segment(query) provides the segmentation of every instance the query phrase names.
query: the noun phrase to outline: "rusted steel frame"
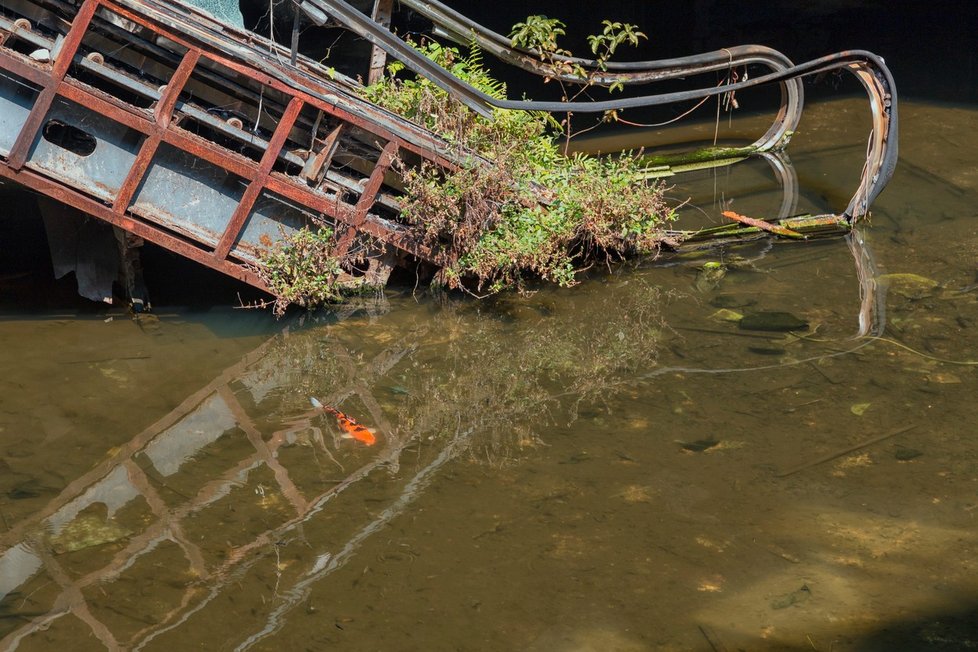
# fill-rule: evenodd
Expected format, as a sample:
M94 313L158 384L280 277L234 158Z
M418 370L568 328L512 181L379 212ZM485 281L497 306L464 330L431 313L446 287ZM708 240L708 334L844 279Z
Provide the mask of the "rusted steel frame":
M294 184L278 173L274 173L269 177L266 187L269 191L301 204L350 226L354 223L354 211L352 206L340 201L335 197L329 197L316 193L310 193L308 190ZM415 237L404 231L404 227L372 215L368 213L366 220L358 226L359 231L380 241L391 245L417 258L429 261L437 265L446 264L442 257L417 241Z
M154 114L156 129L144 141L139 152L118 192L112 208L118 214L125 213L154 156L162 140L163 135L170 123L177 100L199 59L199 52L195 50L188 50L172 76L154 110Z
M278 173L273 173L265 184L268 190L350 226L355 223L354 207L339 200L336 196L328 197L294 184ZM441 259L429 248L422 245L413 237L399 229L399 225L368 214L366 220L359 225L359 231L380 241L389 244L413 256L438 264Z
M285 81L288 87L302 89L318 101L312 102L306 97L306 102L327 110L342 120L354 123L353 117L358 117L375 126L371 130L385 141L396 135L407 149L450 170L454 165L446 142L415 124L368 103L356 96L357 84L342 75L326 82L329 72L315 61L300 56L299 67L291 67L267 53L255 49L255 42L276 49L276 57L287 52L276 44L249 33L247 41L233 31L209 32L198 23L190 23L184 15L174 12L173 6L161 5L151 0L114 0L110 8L120 14L120 7L127 7L127 18L156 32L164 32L171 39L184 45L187 34L193 34L204 50L236 56L253 68ZM137 51L176 64L179 59L178 55L95 16L92 28L134 46ZM258 101L259 95L228 78L223 79L204 68L198 68L197 75L211 83L227 89L233 96L244 101ZM38 5L69 14L75 8L61 0L34 0ZM264 97L265 104L283 111L285 104ZM145 16L140 21L133 20L139 16ZM101 5L109 7L104 0Z
M95 89L87 88L66 80L58 87L58 94L108 118L146 135L152 135L157 127L149 114L133 112L130 107ZM207 140L178 128L171 124L163 132L161 136L162 141L175 147L187 151L212 164L242 177L248 181L252 180L259 164L244 156L221 147Z
M213 117L193 105L178 100L175 108L183 116L197 120L235 140L260 150L267 149L268 141L249 133L243 139L239 134L245 135L221 120ZM121 75L112 75L109 80L115 80L125 88L157 103L161 100L161 93L154 88L149 88L145 85ZM337 170L327 170L326 175L332 182L350 190L354 190L355 179L345 177ZM279 159L290 165L304 166L309 163L285 148L280 152ZM105 72L111 70L83 58L77 61L82 68L94 74L105 77ZM104 94L100 89L92 89L96 93L127 110L132 111L132 107L125 103L121 103L110 94ZM396 199L382 195L380 201L396 210ZM199 65L195 71L195 75L204 71ZM135 115L143 115L139 108ZM82 84L83 89L89 87Z
M195 38L193 33L181 33L140 13L135 12L126 7L109 0L100 0L107 9L153 32L163 36L184 48L205 51L205 56L215 62L225 66L250 78L255 81L285 93L294 94L295 89L286 85L279 80L255 68L243 65L215 51L205 43Z
M396 156L399 148L399 142L392 140L385 145L371 174L364 186L363 190L353 212L353 219L349 227L339 241L336 250L336 255L341 258L347 254L358 230L366 220L369 209L373 206L382 183Z
M178 99L200 58L200 52L194 49L190 49L186 53L172 76L154 110L154 118L157 124L164 129L170 124L173 111Z
M387 58L386 52L382 49L376 46L372 46L367 84L371 85L377 83L382 78L386 64ZM374 21L383 26L389 28L392 12L393 0L375 0L371 17Z
M0 68L10 73L42 87L46 82L50 80L50 76L47 72L40 70L34 65L27 63L16 55L5 51L0 50Z
M88 109L145 135L153 134L155 124L147 111L137 109L98 89L90 87L74 80L67 80L60 83L57 90L57 94Z
M329 196L315 191L304 185L295 183L293 179L274 171L265 182L265 186L268 191L282 196L327 216L350 224L353 219L351 205L339 199L338 195Z
M37 191L60 202L119 227L135 235L262 290L269 291L267 287L258 276L241 265L227 261L216 260L209 250L203 250L191 243L141 219L118 214L103 203L93 199L79 191L67 187L28 169L15 170L0 164L0 176Z
M187 151L216 166L234 173L249 182L254 182L259 173L257 166L253 161L176 127L169 125L161 134L161 140L179 149ZM270 175L264 185L269 190L352 226L358 224L353 207L336 199L331 199L304 185L280 175ZM117 105L112 96L98 97L103 94L95 89L83 89L71 82L63 82L59 87L59 94L144 134L151 135L155 130L155 125L148 117L134 113L123 104ZM365 223L361 217L358 225L362 231L411 254L432 260L430 251L393 230L379 221ZM399 147L404 147L404 142L394 138L393 142ZM380 175L378 183L383 181Z
M171 125L161 134L162 141L198 157L205 161L235 174L250 182L258 178L258 165L245 157L221 148L206 140ZM335 196L331 198L290 177L276 173L270 173L263 184L268 190L350 226L356 223L354 207ZM152 133L153 125L147 118L135 115L103 99L89 94L65 81L61 87L61 94L89 108L140 132L148 134ZM364 231L414 255L425 255L426 250L397 237L392 228L376 223L362 226Z
M179 149L187 151L216 166L229 171L251 182L258 176L257 165L252 161L236 153L225 150L207 140L186 132L170 124L161 134L161 140ZM335 196L331 198L288 177L273 172L268 177L264 185L268 190L351 226L357 223L353 206L341 201ZM111 96L100 97L103 93L95 89L85 89L67 80L59 85L58 94L148 136L154 133L155 126L148 116L137 113ZM437 263L438 261L429 248L423 246L379 220L368 220L359 224L361 231L410 254ZM264 290L266 286L242 279ZM117 219L125 219L121 213L115 212ZM188 255L192 259L202 262L196 255ZM152 236L146 238L159 244ZM201 250L192 246L195 254ZM402 147L404 142L397 140L398 145ZM174 249L178 253L183 253L182 249ZM190 246L180 240L183 246Z
M394 160L400 147L400 142L391 139L383 149L378 159L377 163L366 184L355 208L354 222L353 226L358 226L365 221L368 210L373 206L382 183Z
M55 57L50 74L35 102L28 117L11 149L8 159L8 165L15 170L21 168L25 163L34 140L55 97L58 86L65 77L94 14L98 7L99 0L85 0L80 11L75 16L58 52L51 55Z
M146 83L132 79L109 66L101 65L83 57L76 57L76 62L79 68L116 84L158 105L162 97L158 89L149 87ZM192 105L178 102L179 110L186 115L200 121L232 138L251 146L261 149L267 147L267 141L249 133L247 139L240 139L224 121L214 118L202 110ZM172 63L178 68L181 60L172 52L156 48L152 51L163 60ZM231 82L214 75L207 75L206 69L198 68L195 73L207 78L211 83L215 83L223 89L222 82ZM39 47L53 48L55 40L44 37L33 38L31 42ZM302 165L303 161L287 150L283 155L292 164ZM89 33L98 31L105 25L99 25L96 16L89 29ZM283 111L285 104L268 101L265 106L280 106ZM45 75L39 79L39 85L43 85L50 77ZM259 96L256 92L250 99L255 102L259 101ZM172 55L168 57L160 56L164 53ZM125 35L132 36L128 31Z
M106 116L132 129L148 136L155 133L155 125L143 111L135 109L98 89L91 88L74 81L67 81L59 85L59 94L91 110ZM162 141L178 148L187 150L214 165L232 172L248 181L253 179L257 165L249 158L222 148L206 140L171 125L161 137ZM311 206L318 206L322 203L315 198L321 197L320 193L296 181L296 185L288 195L296 201ZM342 214L331 211L326 214L343 220ZM327 205L333 206L333 201Z
M235 210L218 244L215 249L214 256L219 259L225 259L228 255L238 237L243 226L261 192L285 142L304 104L300 98L293 97L282 116L264 153L257 172L246 189Z
M243 156L223 149L207 140L186 132L171 124L161 134L161 140L179 149L191 153L205 161L235 174L249 182L254 181L258 176L257 164ZM268 176L264 185L268 190L351 226L356 222L353 207L335 197L331 198L289 177L275 173ZM124 106L118 106L107 99L89 93L70 82L63 82L59 87L59 94L124 125L147 135L154 133L155 126L147 116L134 114ZM361 230L410 254L424 257L431 252L397 236L393 229L378 223L362 224ZM259 289L265 289L264 284L258 284ZM115 213L120 219L124 219L120 213Z
M356 115L336 104L332 104L300 87L288 84L269 74L213 51L209 48L203 53L205 57L257 82L289 96L299 97L306 103L333 116L342 121L350 123L386 141L397 139L402 142L404 148L443 167L450 168L454 167L453 162L439 153L435 145L444 145L444 143L434 143L431 150L405 140L399 135L364 117ZM180 45L187 48L203 48L205 44L191 40L188 35L171 30L168 26L111 1L101 0L105 6L123 17L162 35ZM322 89L334 97L339 89L328 89ZM371 106L370 112L383 111Z
M57 86L57 93L150 137L156 132L158 127L145 116L97 89L88 89L84 85L62 80ZM364 223L365 213L357 221L348 206L335 201L325 200L309 190L294 191L294 185L289 191L281 194L297 199L299 203L321 207L324 213L349 224L359 221L364 232L412 254L424 256L428 251L380 219ZM226 151L198 137L167 128L162 131L161 140L199 156L217 166L230 171L250 181L255 178L255 166L243 157ZM155 232L143 233L137 228L129 230L152 241L162 243L169 235L170 248L208 266L216 267L199 258L200 249L163 231L125 217L120 206L129 203L116 201L116 220L107 220L120 225L128 222L145 226ZM432 159L429 152L399 141L401 146ZM350 121L363 127L371 125L351 114L346 114ZM105 219L104 212L89 206L80 208ZM41 73L31 75L41 81L50 81ZM134 183L125 190L129 196L139 184ZM335 114L330 105L323 104L321 109ZM263 285L247 278L242 279L264 289ZM140 164L148 164L150 157L146 156ZM192 44L187 43L188 51L195 49ZM242 278L239 274L231 273L231 277ZM240 72L247 73L248 68L242 68ZM374 200L377 194L375 190L371 195ZM322 104L313 97L314 104ZM285 85L282 90L293 90ZM16 68L29 68L25 65ZM379 176L378 185L383 179ZM271 183L270 189L277 184Z

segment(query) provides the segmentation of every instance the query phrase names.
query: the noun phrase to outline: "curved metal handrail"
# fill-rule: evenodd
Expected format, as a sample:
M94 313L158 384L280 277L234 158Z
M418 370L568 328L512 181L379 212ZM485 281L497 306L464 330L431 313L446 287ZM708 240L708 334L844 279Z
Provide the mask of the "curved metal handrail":
M860 50L843 51L796 65L789 65L791 60L778 58L765 48L745 46L737 53L776 68L770 73L735 83L691 90L599 101L579 102L524 101L495 98L469 85L423 55L343 0L302 0L298 6L317 24L325 24L331 17L342 25L403 62L408 68L425 77L480 114L490 117L492 108L533 111L593 113L661 105L700 99L774 83L782 84L783 94L781 112L775 123L755 145L761 151L783 147L794 130L801 111L801 94L793 95L789 89L800 89L800 77L844 69L855 75L870 95L874 126L866 162L860 184L844 214L850 220L865 216L872 202L892 176L897 160L897 133L896 91L892 76L881 58L871 52ZM697 72L696 61L707 70L716 69L718 53L723 53L729 62L733 57L733 50L721 50L713 53L657 62L635 62L617 65L615 69L627 71L632 68L651 74L652 66L661 66L662 74L679 75L679 71ZM428 13L458 30L458 15L439 4L441 14L432 10ZM481 27L473 33L480 33L483 42L504 48L500 43L501 36ZM406 0L414 7L426 7L415 0ZM428 7L438 8L434 2L428 0ZM470 20L464 25L475 26Z
M589 71L589 79L600 85L609 86L613 84L634 85L651 83L734 68L754 64L763 65L773 72L787 70L795 64L779 51L760 45L742 45L685 57L656 60L619 62L613 61L601 62L591 59L553 54L553 61L579 66ZM401 0L401 4L430 20L450 38L460 43L472 43L500 60L537 75L544 75L568 82L582 82L581 76L565 72L543 62L530 51L513 46L510 39L475 22L437 0ZM780 110L770 128L751 146L758 151L768 151L785 147L800 119L803 106L803 89L800 79L787 79L780 82L782 94Z

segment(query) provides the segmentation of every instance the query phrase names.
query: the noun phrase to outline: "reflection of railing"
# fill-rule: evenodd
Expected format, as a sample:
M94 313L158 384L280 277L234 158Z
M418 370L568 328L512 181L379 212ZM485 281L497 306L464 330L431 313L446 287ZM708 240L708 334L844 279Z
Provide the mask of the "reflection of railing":
M0 649L10 648L46 627L78 627L77 618L109 649L155 648L175 641L220 639L229 646L254 642L275 631L319 581L361 552L368 538L410 508L443 467L467 452L488 464L513 461L536 442L543 424L565 409L572 422L578 401L605 395L628 375L655 364L657 339L662 331L659 288L637 280L595 292L590 300L557 310L545 299L529 330L514 333L511 323L470 312L471 304L441 310L434 320L427 311L374 325L345 323L277 337L243 359L75 481L51 501L0 536ZM307 406L309 393L378 430L378 445L368 448L348 439L331 443L325 435L335 420ZM228 617L228 610L252 608L246 622Z
M353 461L359 466L324 490L322 476L313 485L307 480L308 454L292 460L296 465L290 470L288 447L304 434L312 436L311 443L332 456L314 421L322 414L309 409L266 437L246 408L244 399L260 402L263 376L279 373L282 361L269 353L288 336L264 344L119 449L113 456L74 482L37 513L0 535L0 599L31 601L29 595L44 574L58 586L58 593L46 608L32 608L26 623L0 639L0 648L11 649L31 635L70 613L87 625L95 637L111 650L141 646L204 607L237 572L243 572L258 559L253 553L276 545L283 534L322 510L331 501L379 468L397 467L400 454L411 440L392 426L372 393L374 384L400 363L411 348L384 351L368 362L354 361L342 347L334 345L330 351L344 381L325 399L336 404L356 398L367 410L363 418L380 427L384 448L366 458L362 449L347 449L342 461ZM166 542L177 545L195 582L188 582L175 606L134 631L121 633L99 615L104 605L91 597L92 588L106 587L107 600L112 601L111 584ZM52 552L52 540L64 540L78 516L95 505L105 509L110 523L122 510L135 511L146 524L136 534L116 534L108 540L123 544L120 550L106 556L99 568L75 575L70 562ZM225 545L221 529L201 531L194 522L206 509L233 508L274 523L215 556ZM186 468L220 457L218 442L223 438L234 443L232 464L205 476L211 478L190 494L176 479ZM254 491L242 497L242 487L255 483ZM95 541L85 554L96 555Z

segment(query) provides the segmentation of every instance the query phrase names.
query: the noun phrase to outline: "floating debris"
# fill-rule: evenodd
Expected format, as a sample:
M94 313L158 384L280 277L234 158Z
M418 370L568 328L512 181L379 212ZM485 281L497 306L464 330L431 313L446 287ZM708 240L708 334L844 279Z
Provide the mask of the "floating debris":
M781 236L798 239L804 239L806 236L798 232L785 227L762 220L738 214L732 211L725 211L720 213L725 217L743 224L763 230Z
M722 308L713 313L709 318L714 321L718 321L736 323L740 322L744 317L742 314L730 309Z
M867 402L868 403L861 403L855 404L850 407L850 412L857 416L862 416L872 404Z

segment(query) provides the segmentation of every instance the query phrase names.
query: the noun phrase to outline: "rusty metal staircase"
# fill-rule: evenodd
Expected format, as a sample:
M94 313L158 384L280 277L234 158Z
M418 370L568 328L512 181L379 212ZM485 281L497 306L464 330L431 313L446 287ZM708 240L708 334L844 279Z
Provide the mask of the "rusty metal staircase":
M4 126L0 139L0 175L240 280L263 287L250 265L258 265L260 251L298 229L323 219L342 235L339 246L347 251L359 234L423 258L427 253L405 239L396 221L400 194L389 167L396 156L411 165L424 161L451 168L443 143L431 134L358 98L349 79L330 79L325 69L288 65L288 53L273 43L248 44L249 36L172 5L86 0L76 14L70 4L44 2L14 2L0 19L0 123Z
M364 252L370 266L349 272L380 286L398 262L421 260L439 266L439 256L412 238L400 215L403 193L392 163L396 160L408 168L428 163L450 170L460 164L457 153L435 134L362 100L355 81L268 40L217 21L201 10L168 0L6 0L0 13L0 179L7 179L230 276L265 289L257 272L262 253L301 228L326 224L337 236L337 253ZM842 226L863 216L892 175L897 153L896 91L889 71L877 56L861 51L843 52L799 65L767 47L743 46L681 59L608 65L600 76L605 83L642 84L753 65L768 71L737 83L602 102L574 103L499 100L480 93L410 48L382 25L389 17L390 1L376 0L373 19L341 0L303 0L296 6L316 23L336 24L372 42L371 76L383 65L384 53L397 58L478 112L489 116L495 108L583 112L684 102L767 84L781 86L781 106L770 128L749 149L757 155L785 148L799 120L803 104L800 77L845 69L858 78L869 94L874 124L860 185L846 209L831 217ZM404 0L452 38L468 37L503 61L546 75L529 53L509 48L505 38L471 22L439 2ZM722 231L726 235L744 230L734 225ZM584 68L595 62L573 60Z

